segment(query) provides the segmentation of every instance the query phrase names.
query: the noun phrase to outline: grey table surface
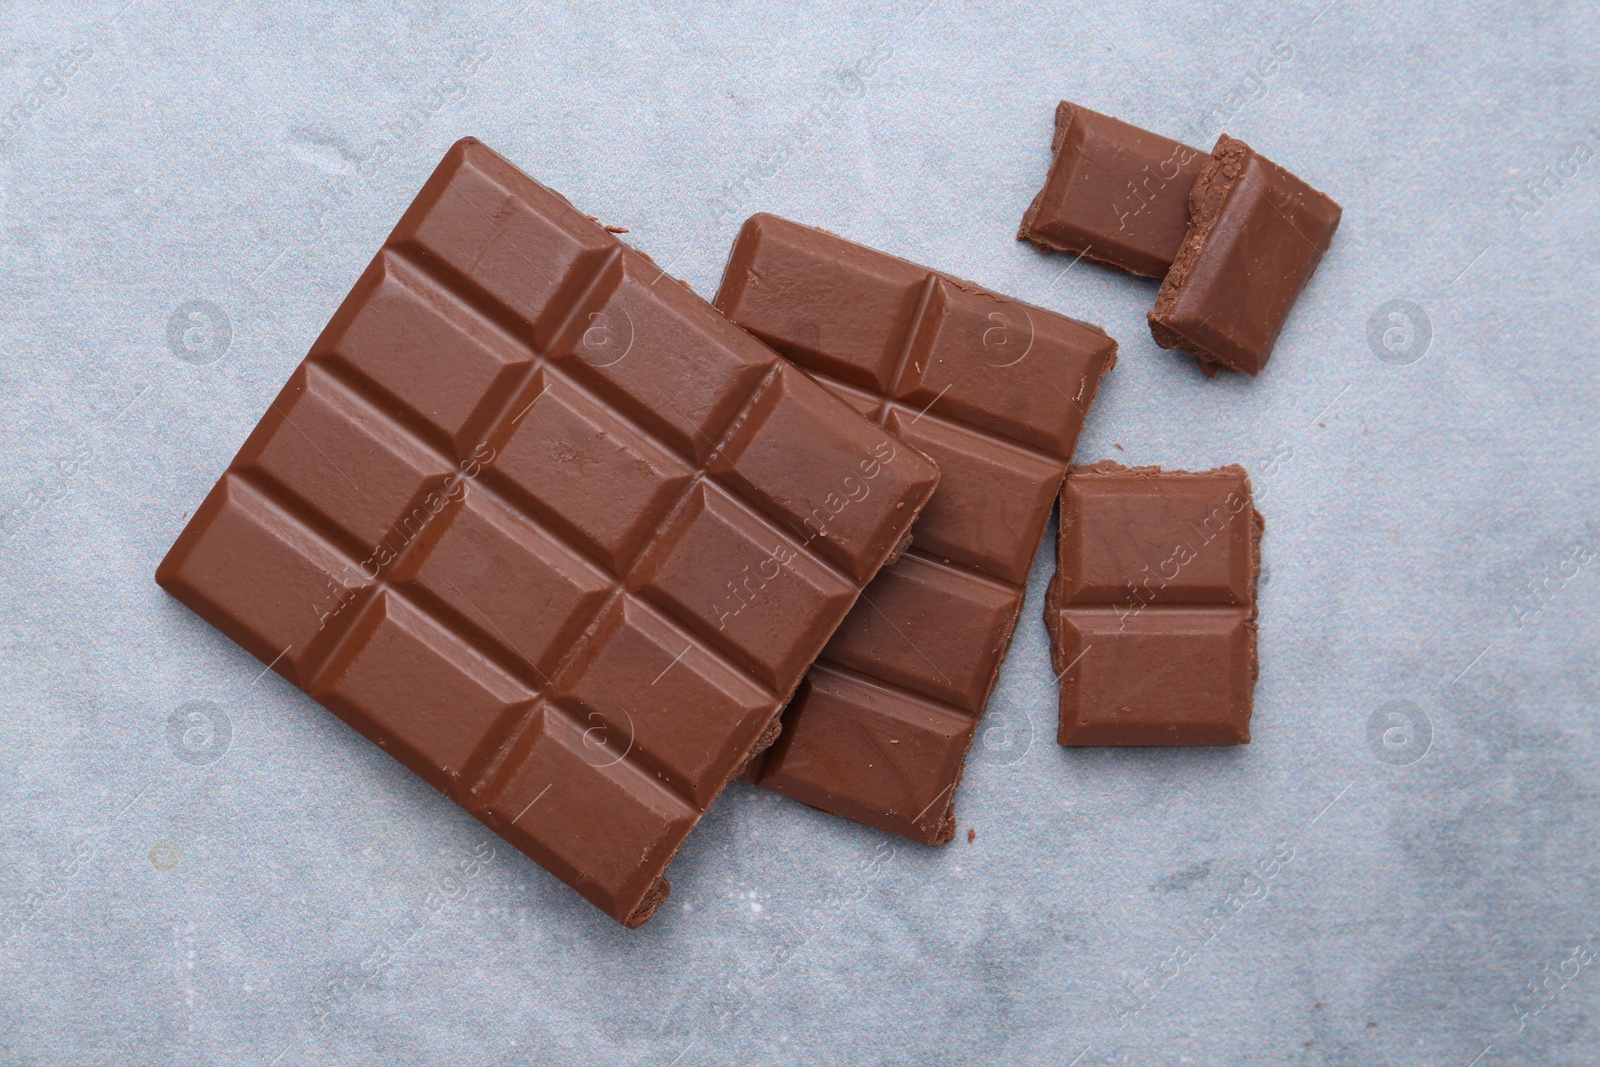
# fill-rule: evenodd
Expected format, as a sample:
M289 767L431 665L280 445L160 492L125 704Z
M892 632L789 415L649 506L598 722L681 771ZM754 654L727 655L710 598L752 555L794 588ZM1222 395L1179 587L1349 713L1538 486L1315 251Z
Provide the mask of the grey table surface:
M1597 664L1600 165L1600 14L1592 3L1327 1L982 6L943 0L871 5L241 4L0 2L0 446L0 1003L0 1064L627 1064L868 1063L1591 1065L1600 1060ZM757 209L784 214L1104 326L1122 345L1079 447L1079 459L1250 468L1267 520L1254 743L1235 750L1066 751L1054 743L1055 696L1040 611L1051 559L1040 551L1022 623L959 796L960 836L940 850L914 846L742 785L721 798L672 867L673 897L645 929L625 932L170 599L151 580L158 561L450 142L474 134L712 295L738 222ZM1326 190L1345 207L1342 228L1262 376L1210 380L1152 343L1143 320L1157 286L1015 242L1019 215L1044 177L1053 104L1063 96L1205 147L1226 129Z

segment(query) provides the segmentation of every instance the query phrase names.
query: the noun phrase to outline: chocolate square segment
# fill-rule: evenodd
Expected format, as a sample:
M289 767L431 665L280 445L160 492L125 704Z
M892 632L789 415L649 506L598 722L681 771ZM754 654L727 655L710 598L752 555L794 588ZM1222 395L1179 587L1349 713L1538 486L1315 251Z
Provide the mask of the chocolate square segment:
M324 532L358 550L375 550L380 544L398 548L421 527L417 514L428 515L423 498L444 486L455 466L399 428L367 398L319 363L307 363L297 370L241 451L236 465L301 501Z
M407 601L384 592L307 689L319 701L436 788L459 801L463 775L481 769L490 736L517 705L530 706L536 693L489 658Z
M389 407L399 419L414 418L442 437L451 449L470 453L474 445L475 416L484 397L497 395L521 378L532 355L521 343L481 316L459 314L460 296L397 254L385 251L362 283L366 297L350 315L341 315L318 342L318 352L372 382L380 399L396 401ZM454 377L442 380L436 371L440 358L448 358L455 369Z
M1248 482L1231 470L1222 474L1140 471L1128 477L1094 476L1086 472L1069 477L1064 491L1059 556L1060 578L1065 603L1079 604L1138 604L1216 604L1247 605L1252 602L1255 564L1252 534L1254 517Z
M1060 460L1013 445L993 435L898 410L890 412L886 427L919 451L940 457L941 485L920 519L914 535L919 549L931 556L962 565L1014 585L1025 585L1038 544L1018 535L1041 512L1048 514L1062 482Z
M1204 152L1084 107L1063 101L1057 106L1052 161L1045 184L1025 213L1018 237L1044 248L1074 253L1140 275L1159 278L1167 273L1182 243L1189 224L1188 193L1208 159Z
M579 213L562 196L533 182L502 158L481 146L462 151L460 142L435 171L433 186L412 203L386 244L433 274L442 284L545 354L572 318L601 310L582 298L600 276L618 270L616 239Z
M922 554L912 554L882 572L865 593L869 609L851 613L824 650L826 660L947 702L975 717L981 714L1000 658L1015 622L1017 599L1012 588L964 569L942 564Z
M436 598L466 625L480 630L514 654L540 680L548 677L607 600L613 588L607 574L564 545L559 537L532 525L523 514L481 493L469 493L463 505L438 523L437 543L393 577L407 591ZM506 574L517 574L520 580L513 584L506 581Z
M899 366L930 281L927 270L846 241L786 240L791 224L775 217L757 214L747 221L738 240L745 248L759 248L765 277L726 274L717 303L720 308L738 307L740 325L800 365L821 374L867 390L886 394L898 376Z
M603 739L616 751L630 744L641 762L671 782L697 806L709 805L720 783L712 774L749 749L764 726L761 712L767 701L766 692L705 647L684 639L679 628L643 602L624 597L563 683L556 700L589 732L590 747L598 750Z
M1084 355L1096 347L1085 330L1098 331L1075 320L994 296L948 278L934 277L918 320L919 332L892 392L903 408L920 415L937 403L940 414L1005 440L1021 443L1050 455L1070 455L1088 406L1081 367L1061 366L1062 354Z
M485 481L565 531L603 566L614 571L635 558L692 480L693 467L567 380L542 375L535 398L511 419Z
M867 676L819 663L807 676L795 699L804 706L804 714L784 728L802 731L799 740L772 751L762 771L760 785L815 808L930 843L942 843L950 837L950 794L960 777L978 720L943 703L879 683Z
M1248 743L1256 673L1256 588L1262 520L1253 506L1248 476L1238 466L1197 473L1102 464L1072 468L1062 492L1057 572L1051 583L1045 612L1061 687L1059 741L1066 746L1211 745Z
M859 592L845 579L800 550L800 543L759 518L723 489L703 483L692 491L673 528L664 532L655 564L641 576L639 591L707 641L741 662L751 674L778 691L789 692L797 683L815 653L804 620L819 615L842 618Z
M1126 618L1105 611L1071 610L1061 613L1060 656L1076 663L1063 679L1060 742L1070 747L1109 746L1225 745L1248 743L1253 680L1254 628L1245 612L1174 607Z
M1115 344L1099 330L793 222L757 214L740 231L716 302L719 309L941 466L941 487L914 529L910 549L874 580L823 652L785 714L783 734L748 776L763 786L816 807L929 844L943 844L954 834L954 792L1022 604L1026 576L1098 381L1114 362ZM871 530L859 505L896 477L891 465L850 467L843 455L798 468L819 482L797 481L788 497L768 498L767 512L802 533L830 560ZM726 452L729 482L779 470L792 460L773 444L797 436L813 417L797 399L775 394L756 403L752 418L796 428ZM820 495L825 507L797 508L792 501Z
M231 470L214 487L189 524L206 534L181 537L169 552L159 572L165 589L261 661L271 663L282 676L304 689L307 668L316 650L368 601L377 586L348 556L311 528L302 515Z
M701 811L632 758L625 740L546 705L535 714L517 740L505 767L473 814L608 915L652 914L669 892L665 881L651 874L665 867L698 820Z
M616 398L628 414L677 451L702 463L713 452L727 425L771 368L768 352L760 346L731 347L722 342L721 324L704 319L705 302L682 285L664 284L660 271L648 262L622 261L619 281L602 308L586 313L576 325L576 339L559 357L562 368L603 395Z
M878 427L841 412L835 398L819 395L812 380L792 367L784 366L749 410L744 424L709 463L709 468L756 503L767 516L858 581L870 578L868 546L884 541L893 522L879 507L861 506L876 497L900 497L906 490L905 480L917 474L898 462L901 448Z
M938 479L935 465L777 356L590 219L471 138L454 145L156 571L161 586L620 922L637 927L668 894L664 871L679 845L726 783L771 737L777 713L873 575L900 548ZM824 533L808 538L804 521L822 508L830 517Z
M1194 356L1208 376L1226 368L1256 376L1265 365L1295 301L1327 251L1342 216L1339 205L1285 169L1257 154L1245 143L1222 135L1190 194L1190 228L1148 318L1154 338L1163 348L1180 349Z

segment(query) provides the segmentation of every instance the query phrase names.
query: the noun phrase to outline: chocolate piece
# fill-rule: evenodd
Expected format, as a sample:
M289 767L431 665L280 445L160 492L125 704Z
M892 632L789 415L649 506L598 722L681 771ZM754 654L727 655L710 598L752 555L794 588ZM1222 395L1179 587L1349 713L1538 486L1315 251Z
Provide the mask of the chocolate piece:
M772 732L778 710L873 574L898 545L937 481L934 466L733 326L655 265L471 138L454 145L159 567L161 586L621 923L642 924L669 892L662 872L708 804ZM842 506L821 511L843 485L862 487Z
M1200 473L1126 467L1106 462L1070 470L1061 497L1058 569L1050 584L1045 615L1061 689L1059 743L1068 746L1217 745L1247 743L1256 677L1256 585L1263 520L1254 509L1247 473L1237 465Z
M1309 280L1329 246L1342 215L1338 204L1239 141L1223 134L1190 193L1190 228L1148 318L1155 341L1163 348L1180 349L1194 356L1209 377L1226 368L1256 376L1266 363L1297 296Z
M1045 184L1024 215L1018 237L1042 248L1071 252L1143 276L1159 278L1165 276L1184 239L1189 223L1188 194L1208 159L1204 152L1064 100L1058 104L1052 148L1054 156Z
M862 411L940 463L941 486L914 529L911 549L877 578L829 643L784 715L784 732L749 775L763 786L829 812L931 844L943 844L955 833L953 802L967 752L1015 625L1029 569L1098 380L1114 362L1115 342L1093 327L1001 297L819 230L763 214L747 220L734 247L716 304L728 317L804 367Z

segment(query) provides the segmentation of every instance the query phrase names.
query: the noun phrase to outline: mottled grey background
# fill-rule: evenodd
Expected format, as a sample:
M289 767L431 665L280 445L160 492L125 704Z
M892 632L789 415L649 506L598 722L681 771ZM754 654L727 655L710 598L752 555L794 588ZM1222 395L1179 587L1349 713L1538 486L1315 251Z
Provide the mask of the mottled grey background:
M1600 173L1600 15L1582 2L1091 3L990 8L947 0L803 7L429 3L0 2L0 448L0 1064L611 1064L877 1063L1591 1065L1600 1059L1597 718ZM1039 610L1050 562L1040 554L1025 617L959 799L960 837L938 851L909 845L740 785L717 804L672 869L673 898L644 930L624 932L157 590L153 568L449 143L470 132L611 224L709 296L740 220L774 210L1104 326L1122 345L1080 447L1080 459L1250 468L1268 519L1254 744L1240 750L1067 752L1053 742L1054 695ZM1340 200L1344 225L1263 375L1210 380L1151 342L1143 320L1157 286L1015 243L1017 219L1044 176L1053 103L1063 96L1205 145L1226 128Z

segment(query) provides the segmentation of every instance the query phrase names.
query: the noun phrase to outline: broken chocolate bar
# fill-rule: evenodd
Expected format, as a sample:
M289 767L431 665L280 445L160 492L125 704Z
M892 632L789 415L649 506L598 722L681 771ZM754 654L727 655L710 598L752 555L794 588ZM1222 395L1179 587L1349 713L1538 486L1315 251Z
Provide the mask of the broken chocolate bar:
M1070 470L1061 496L1058 569L1050 585L1045 616L1060 684L1060 743L1067 746L1218 745L1247 743L1257 673L1255 592L1263 521L1254 509L1248 477L1241 467L1225 467L1201 473L1125 467L1107 462Z
M1209 377L1226 368L1255 376L1264 367L1294 303L1328 249L1342 215L1339 205L1278 165L1255 153L1248 145L1223 134L1190 193L1190 226L1175 261L1163 281L1154 310L1147 317L1158 345L1191 353Z
M468 138L452 148L160 565L156 578L169 592L622 924L645 922L669 892L663 872L700 815L755 751L772 739L777 713L868 580L899 547L937 480L933 465L734 326L648 260L479 143Z
M1182 244L1189 223L1188 194L1208 159L1204 152L1078 105L1063 101L1057 105L1052 162L1044 185L1027 210L1017 236L1042 248L1079 253L1084 257L1143 276L1163 278Z
M871 584L796 693L777 744L751 768L755 782L809 805L930 844L943 844L954 834L954 797L966 756L1015 625L1031 563L1099 380L1115 361L1115 343L1097 328L1008 299L830 234L768 215L748 219L736 241L716 304L731 319L818 377L862 412L936 460L942 472L939 488L913 531L912 548Z

